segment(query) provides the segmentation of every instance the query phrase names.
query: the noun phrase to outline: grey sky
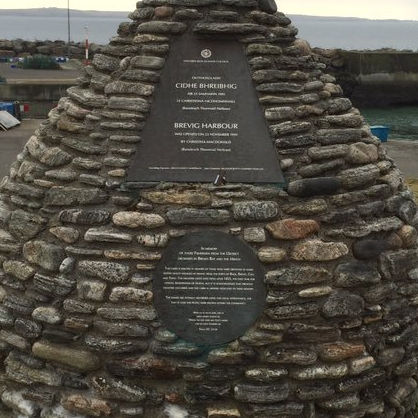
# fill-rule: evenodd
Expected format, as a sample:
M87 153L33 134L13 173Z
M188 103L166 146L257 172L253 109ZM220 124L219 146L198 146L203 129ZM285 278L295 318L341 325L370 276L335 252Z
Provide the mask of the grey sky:
M418 20L418 9L417 0L352 0L348 1L330 0L278 0L279 10L289 14L304 14L326 16L342 16L363 17L373 19L391 19ZM70 7L74 9L96 10L132 11L135 7L136 0L118 0L117 2L108 0L70 0ZM63 7L67 7L67 0L16 0L12 2L1 1L0 9L13 8Z

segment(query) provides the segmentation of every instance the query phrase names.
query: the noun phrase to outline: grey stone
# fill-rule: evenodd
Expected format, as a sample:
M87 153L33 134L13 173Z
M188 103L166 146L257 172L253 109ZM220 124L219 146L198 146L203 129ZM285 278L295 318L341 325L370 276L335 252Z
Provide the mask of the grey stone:
M383 276L387 279L395 279L400 280L407 277L408 273L413 269L415 269L418 265L418 250L413 249L409 250L394 251L388 252L382 255L380 259L380 266Z
M341 144L345 144L349 142L361 140L362 136L362 129L321 129L316 132L319 141L324 145Z
M274 308L268 309L264 312L272 319L277 320L281 320L300 319L309 318L313 317L317 315L319 311L319 305L313 301L308 303L303 303L295 305L279 306Z
M319 382L309 383L299 386L296 391L298 398L304 401L309 401L326 398L330 398L335 392L333 385L329 383Z
M349 287L368 286L372 284L376 284L380 282L381 277L377 269L372 267L367 264L362 262L352 261L352 262L341 264L337 267L335 274L335 285L338 287Z
M281 401L285 400L289 397L290 391L288 383L282 383L284 384L268 385L259 385L243 384L239 384L234 387L234 398L241 402L258 403L272 403Z
M288 187L288 193L293 196L304 197L309 197L319 195L325 195L334 194L342 185L341 180L335 177L323 177L319 178L314 178L301 180L297 180L290 183Z
M103 375L91 377L90 381L93 388L102 398L107 399L113 399L119 401L121 400L127 402L140 402L144 400L147 396L147 391L141 387L134 385L129 385L123 382L112 377Z
M244 231L244 238L247 242L256 243L264 243L266 240L266 234L264 229L262 228L256 227L253 227L249 228L245 228Z
M168 243L169 239L169 235L164 233L162 234L142 234L137 236L138 243L146 247L156 248L160 248L165 247Z
M20 209L12 211L9 223L9 230L12 234L18 238L26 241L34 237L44 228L47 221L46 219L38 215L30 213Z
M49 271L58 271L61 263L65 257L65 253L63 249L53 244L38 240L39 241L30 241L23 245L23 254L26 260L43 268Z
M78 262L78 270L80 274L83 274L89 277L98 278L109 282L116 283L126 282L129 277L129 267L120 263L99 261L91 261L86 260Z
M306 132L310 130L312 126L310 122L283 122L276 125L270 125L270 130L275 137L279 137L285 135L289 135L302 133ZM314 140L310 140L306 145L311 145Z
M145 306L138 308L125 308L103 307L98 309L97 314L101 317L105 319L116 320L135 320L152 321L157 318L157 314L154 308Z
M106 227L101 227L97 228L89 228L85 234L84 239L89 242L107 242L124 243L128 243L132 241L132 236L129 234L121 232L117 230L110 229Z
M89 155L102 155L106 153L106 149L102 145L98 145L94 144L91 140L72 137L64 137L61 142L66 146L78 152Z
M259 33L263 33L267 30L262 26L258 25L249 23L199 23L195 25L194 31L198 33L205 34L244 34Z
M15 330L18 334L25 338L38 338L41 334L42 330L42 326L34 321L22 318L18 318L15 322L14 324ZM1 310L0 313L1 315Z
M284 286L292 286L312 284L320 283L329 280L332 276L330 272L324 268L317 268L309 266L290 266L285 268L268 272L266 276L266 283L270 285L279 287Z
M335 170L344 166L345 162L343 159L336 159L328 162L315 164L306 165L299 170L299 174L303 177L311 177L318 176L324 173Z
M364 301L360 296L344 291L337 291L329 297L325 303L322 308L322 314L327 318L353 318L357 317L362 314L365 306Z
M353 168L341 171L339 174L339 178L341 182L343 187L347 189L351 189L367 185L374 182L380 175L380 170L376 165L370 164L355 168Z
M34 355L45 360L56 362L68 366L77 370L85 372L97 369L99 366L99 360L97 356L88 351L72 348L62 345L48 343L43 341L40 341L33 344L32 351Z
M294 379L301 380L328 379L335 379L343 377L348 374L348 366L344 363L336 363L334 364L319 364L305 368L292 371L290 374Z
M291 417L296 416L300 417L306 410L305 405L301 403L295 402L282 402L284 403L279 403L267 405L252 405L250 409L255 416L260 417L271 417L282 416ZM277 4L271 0L268 1L275 4ZM266 2L267 0L261 0Z
M51 295L56 297L68 295L75 287L76 282L75 278L71 277L70 278L61 276L57 277L53 276L48 276L43 274L37 273L34 278L33 283L34 289L39 292L46 295Z
M67 90L67 92L70 98L83 105L95 108L101 108L105 106L107 101L106 97L103 95L95 93L88 89L84 89L77 87L72 87Z
M19 280L25 281L31 278L35 273L34 269L25 263L19 261L13 260L8 260L3 263L3 268L6 274L10 274Z
M160 69L164 66L165 60L165 59L159 57L147 56L143 55L145 56L137 56L132 58L130 63L132 67L136 68L149 69L156 70Z
M114 96L109 99L108 107L112 109L117 109L130 110L140 112L148 112L150 108L150 105L148 101L142 98L122 97L118 97Z
M364 202L368 198L375 198L382 199L386 197L391 193L390 188L386 185L376 185L364 190L359 191L355 191L332 196L331 195L330 199L333 204L337 206L343 206L348 205L359 202Z
M312 364L316 363L318 357L316 353L308 349L278 348L272 348L265 351L263 355L263 360L268 363L275 364L292 364L302 366L312 365Z
M108 199L107 193L97 188L83 189L79 188L69 187L56 186L51 188L47 193L45 200L45 204L49 206L60 206L81 205L98 204L103 203Z
M87 334L84 339L85 344L92 350L97 351L113 354L118 354L129 353L147 350L149 344L145 341L136 339L125 339L105 337L89 334Z
M107 288L107 284L99 281L89 280L78 281L77 286L78 295L81 299L85 299L93 301L104 301L105 293Z
M167 212L167 216L171 224L175 225L198 224L218 225L225 224L230 220L230 215L227 210L205 209L185 208L180 209L170 210Z
M3 327L9 327L13 326L14 322L14 318L11 312L6 308L2 306L0 306L0 325Z
M257 90L262 93L300 93L303 89L302 85L296 83L282 82L276 82L274 83L267 83L261 84L257 86ZM310 129L311 125L309 124L305 126L310 128L302 129L304 130Z
M247 54L250 55L281 55L282 53L282 48L278 46L269 44L260 44L252 43L247 46Z
M89 210L77 209L68 209L60 212L59 217L60 221L64 223L70 223L84 225L99 225L107 223L110 219L111 214L109 211L100 209Z
M149 330L147 327L140 324L119 321L119 322L114 321L110 321L96 320L94 323L95 328L104 334L108 336L115 337L136 337L145 338L149 336Z
M60 313L56 308L50 307L38 307L33 311L32 316L33 319L40 322L44 322L48 324L54 325L59 324L62 320L61 314Z
M66 243L71 244L75 243L78 240L79 236L79 231L73 228L69 227L54 227L49 230L49 232L57 238Z
M88 314L93 313L96 309L95 305L91 303L86 302L73 299L66 299L63 304L63 306L64 310L71 313L75 313Z
M2 393L1 398L3 404L16 411L24 418L32 418L36 417L39 412L40 408L36 404L36 403L25 399L23 396L23 392L6 390Z
M316 239L301 242L294 247L291 254L291 258L295 260L306 261L328 261L337 259L342 257L348 254L349 250L346 244L342 242L326 242Z
M233 208L233 214L235 220L259 221L268 220L275 218L278 214L278 203L271 201L249 201L245 202L240 202L234 203Z
M350 410L354 409L359 406L360 402L360 397L356 394L350 394L346 395L340 396L334 398L330 400L322 401L318 403L322 408L330 410Z
M180 34L186 31L187 25L183 23L178 22L158 21L156 20L154 21L142 23L138 26L137 31L138 33L157 34Z
M115 70L119 69L120 61L119 59L101 54L95 54L92 62L96 69L102 70L110 72L117 71Z
M379 240L366 239L359 241L355 242L353 246L353 253L356 258L364 260L371 259L378 257L381 253L392 249L392 246L390 242L386 240Z
M146 304L152 302L153 295L151 291L133 288L134 287L114 287L111 292L109 299L111 302L118 303L129 302L142 303Z
M384 350L379 353L376 360L377 360L378 364L384 367L393 366L391 365L399 364L404 357L405 353L405 349L401 347L396 347L398 348L388 348Z
M182 341L171 344L164 344L157 342L153 342L151 346L151 351L155 354L166 356L178 357L191 358L196 357L201 355L203 351L203 347L200 347L194 344Z

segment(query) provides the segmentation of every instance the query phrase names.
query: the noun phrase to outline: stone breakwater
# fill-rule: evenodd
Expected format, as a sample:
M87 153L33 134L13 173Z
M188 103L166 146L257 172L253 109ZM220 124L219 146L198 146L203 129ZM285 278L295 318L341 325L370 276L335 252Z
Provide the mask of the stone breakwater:
M29 41L17 39L13 40L0 39L0 58L8 58L21 57L39 54L51 56L68 56L68 46L66 42L62 41ZM72 58L83 59L85 58L85 45L81 42L76 43L71 41L69 50ZM89 51L92 58L96 52L100 52L102 46L93 43L89 45Z
M119 28L118 35L104 48L31 138L1 184L0 221L1 284L0 291L0 345L4 363L1 373L1 399L5 414L12 411L13 416L51 418L188 416L193 418L246 417L413 417L417 397L418 289L417 208L401 174L332 77L323 73L324 65L305 52L288 17L270 10L266 1L244 0L144 0ZM171 41L187 31L206 36L232 36L243 45L259 97L288 185L283 191L274 186L155 183L126 183L128 165L137 149ZM204 347L185 342L164 327L153 305L152 277L167 244L190 231L209 229L230 232L249 243L266 270L265 282L268 292L265 311L253 327L236 341L222 347Z

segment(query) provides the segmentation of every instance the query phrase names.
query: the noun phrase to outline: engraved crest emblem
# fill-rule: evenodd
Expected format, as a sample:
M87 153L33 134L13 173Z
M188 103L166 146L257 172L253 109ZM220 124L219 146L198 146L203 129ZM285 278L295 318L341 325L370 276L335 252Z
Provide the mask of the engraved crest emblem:
M201 51L201 56L206 59L211 57L212 55L212 51L209 49L205 49Z

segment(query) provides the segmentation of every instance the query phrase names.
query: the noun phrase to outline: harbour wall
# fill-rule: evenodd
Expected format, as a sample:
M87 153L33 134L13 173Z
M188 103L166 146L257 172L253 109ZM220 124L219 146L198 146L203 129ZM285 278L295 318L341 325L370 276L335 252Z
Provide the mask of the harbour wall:
M397 51L359 51L325 50L315 48L314 51L319 59L327 65L327 71L335 75L339 84L343 87L345 94L350 97L354 104L359 107L389 106L404 105L418 105L418 53Z

